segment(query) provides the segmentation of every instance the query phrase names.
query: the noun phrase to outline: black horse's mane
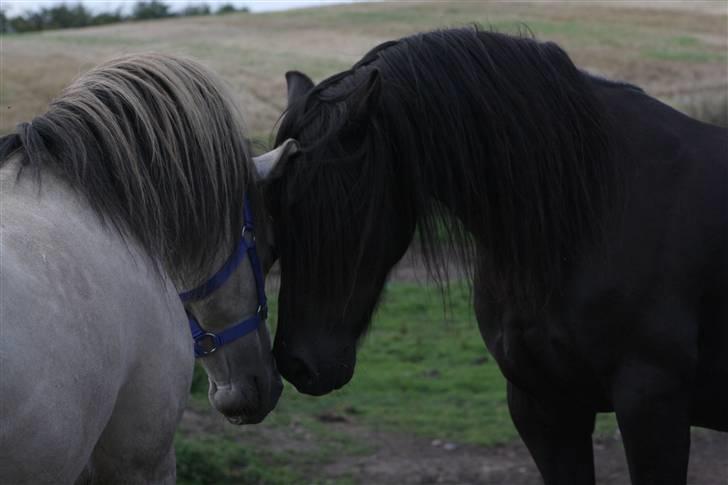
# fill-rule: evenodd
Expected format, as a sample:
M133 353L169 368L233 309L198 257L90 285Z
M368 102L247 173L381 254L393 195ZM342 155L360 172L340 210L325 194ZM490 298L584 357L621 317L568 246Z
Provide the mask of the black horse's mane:
M289 137L299 140L302 156L293 160L285 176L287 189L274 198L287 205L297 198L296 188L305 188L308 210L286 219L286 207L275 210L283 219L277 225L296 246L296 287L343 297L360 261L348 268L322 261L341 261L337 255L361 255L367 231L382 231L380 215L396 209L404 224L413 218L430 269L437 275L443 275L452 253L469 259L477 249L483 274L480 281L495 299L540 306L561 287L575 259L602 235L605 210L613 199L616 177L606 111L593 92L592 77L577 69L564 51L555 44L481 30L476 27L435 31L388 42L373 49L349 70L330 77L290 106L277 134L278 144ZM351 210L364 211L365 236L356 242L345 236ZM318 254L321 234L330 234L325 255ZM296 225L311 225L319 230L299 232ZM318 234L309 240L301 234Z

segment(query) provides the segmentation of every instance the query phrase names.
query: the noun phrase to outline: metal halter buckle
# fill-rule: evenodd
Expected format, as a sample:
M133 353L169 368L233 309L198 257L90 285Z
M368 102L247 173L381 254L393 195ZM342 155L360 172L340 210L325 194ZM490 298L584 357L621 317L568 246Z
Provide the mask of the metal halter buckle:
M268 314L268 309L267 304L265 305L258 305L258 307L256 313L260 319L262 321L263 321L267 320Z

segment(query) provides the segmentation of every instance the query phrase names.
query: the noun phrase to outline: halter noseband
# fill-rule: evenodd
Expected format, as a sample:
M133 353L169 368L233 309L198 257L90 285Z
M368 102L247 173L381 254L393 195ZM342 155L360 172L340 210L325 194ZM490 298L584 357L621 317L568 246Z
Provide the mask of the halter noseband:
M189 324L194 342L195 357L201 357L211 354L220 347L256 330L262 321L266 319L268 310L262 269L256 249L252 213L247 195L244 202L244 217L241 237L236 248L220 270L204 283L196 288L179 294L182 303L204 299L222 286L233 273L247 254L254 274L258 300L258 306L255 314L218 333L209 332L204 330L193 316L188 312Z

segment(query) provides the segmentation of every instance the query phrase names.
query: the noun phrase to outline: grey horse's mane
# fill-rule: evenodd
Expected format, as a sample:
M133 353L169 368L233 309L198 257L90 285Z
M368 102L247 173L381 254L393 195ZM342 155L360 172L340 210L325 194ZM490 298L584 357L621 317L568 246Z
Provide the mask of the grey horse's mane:
M94 68L77 79L51 102L46 113L18 126L17 132L0 139L0 164L20 151L23 172L31 171L40 176L41 167L52 170L69 181L101 216L124 234L131 236L174 277L183 278L185 273L206 271L219 251L230 248L241 225L244 192L250 176L249 152L241 116L231 95L221 81L206 68L188 59L160 54L144 54L121 57Z

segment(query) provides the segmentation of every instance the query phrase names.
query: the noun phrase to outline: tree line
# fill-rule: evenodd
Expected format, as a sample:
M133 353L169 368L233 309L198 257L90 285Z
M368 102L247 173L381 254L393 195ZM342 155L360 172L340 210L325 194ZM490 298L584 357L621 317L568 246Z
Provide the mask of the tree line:
M18 33L47 30L93 26L129 21L185 16L196 16L249 11L246 7L237 8L231 4L224 4L214 11L206 4L189 5L179 11L172 11L169 5L160 0L137 1L129 14L124 14L121 8L111 12L93 13L82 4L68 5L64 3L57 6L47 7L10 18L0 9L0 33Z

